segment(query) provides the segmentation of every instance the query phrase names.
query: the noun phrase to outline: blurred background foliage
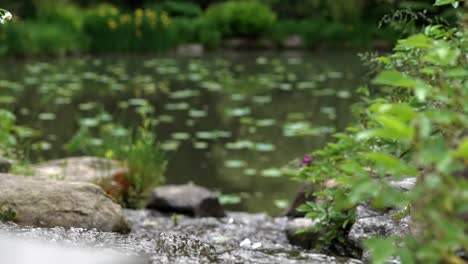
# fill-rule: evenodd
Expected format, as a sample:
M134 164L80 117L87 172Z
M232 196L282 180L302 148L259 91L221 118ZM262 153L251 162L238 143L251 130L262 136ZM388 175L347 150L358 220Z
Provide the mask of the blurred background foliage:
M267 39L280 49L292 35L300 35L306 48L329 47L340 47L364 49L383 46L375 43L386 43L385 47L390 47L400 36L392 27L380 26L383 17L387 16L387 25L394 21L411 20L413 24L404 27L420 27L429 22L424 19L433 15L434 9L431 0L337 0L333 1L321 0L201 0L197 1L183 0L51 0L4 0L1 5L15 15L14 23L0 29L0 55L26 56L39 54L54 55L63 55L71 53L98 52L154 52L168 50L187 43L199 43L210 49L218 48L228 38ZM437 13L450 21L451 11L441 11ZM406 10L406 13L392 14L395 10Z

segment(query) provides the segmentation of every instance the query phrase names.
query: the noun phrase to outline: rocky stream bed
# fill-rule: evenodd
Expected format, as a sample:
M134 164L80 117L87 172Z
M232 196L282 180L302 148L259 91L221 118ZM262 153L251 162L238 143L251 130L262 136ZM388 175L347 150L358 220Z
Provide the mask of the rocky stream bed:
M410 232L410 216L399 219L393 217L399 211L389 210L383 211L375 210L364 204L357 207L356 220L344 242L326 250L316 251L314 244L321 235L321 230L298 233L296 231L314 226L315 222L296 214L280 217L271 217L264 213L226 212L219 202L215 193L205 188L191 183L182 185L167 185L155 188L151 193L145 210L121 209L96 183L105 178L113 181L113 174L123 172L116 162L89 157L81 157L52 161L34 166L35 173L30 176L23 176L0 173L0 220L5 220L0 225L0 254L6 263L27 264L67 264L188 263L308 263L362 263L368 260L369 253L362 250L362 241L373 236L401 236ZM413 177L390 183L400 191L408 191L416 183ZM294 204L300 203L307 189L305 185L297 195ZM66 169L67 176L57 177ZM8 171L9 165L4 167L4 172Z

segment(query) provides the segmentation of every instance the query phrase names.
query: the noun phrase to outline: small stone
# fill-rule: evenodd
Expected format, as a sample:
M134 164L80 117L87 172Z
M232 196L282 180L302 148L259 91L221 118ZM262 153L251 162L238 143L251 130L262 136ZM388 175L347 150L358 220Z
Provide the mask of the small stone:
M302 36L297 34L295 34L288 37L284 40L282 44L284 48L289 49L300 49L304 47L304 40Z
M243 240L239 245L241 247L249 247L251 244L251 240L247 238Z
M0 158L0 173L5 173L9 172L10 168L11 170L12 165L9 161L1 157Z
M177 49L177 55L187 57L198 57L203 55L204 53L204 49L203 45L197 43L194 43L190 44L183 44L178 46Z

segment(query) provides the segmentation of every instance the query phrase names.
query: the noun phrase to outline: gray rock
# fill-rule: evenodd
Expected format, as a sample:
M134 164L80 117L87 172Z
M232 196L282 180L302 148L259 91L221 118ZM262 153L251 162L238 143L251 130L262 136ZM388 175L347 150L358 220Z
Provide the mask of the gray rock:
M124 174L128 172L128 169L121 163L117 161L94 157L72 157L64 159L54 160L32 166L33 172L34 170L33 177L40 179L53 179L74 182L86 182L97 183L100 181L107 179L111 179L116 175L123 173Z
M217 217L221 217L225 216L224 210L220 204L216 195L208 189L190 183L183 185L168 185L155 188L152 192L150 196L147 208L153 209L165 212L173 212L191 215L198 217L206 217L210 216Z
M402 213L401 211L395 210L381 211L372 209L365 205L359 205L356 210L356 220L351 229L348 236L350 241L356 246L362 248L362 242L373 237L379 237L398 236L402 237L410 233L411 220L409 215L399 219L395 216Z
M264 264L278 263L285 264L308 264L337 263L362 264L358 259L341 258L308 250L303 250L288 243L284 230L288 219L284 217L273 218L263 214L234 213L229 212L225 218L196 218L180 215L178 224L174 225L173 217L162 215L153 211L145 210L125 210L124 212L133 228L130 234L106 233L95 230L85 230L78 228L41 228L21 227L8 223L0 223L0 240L3 232L14 235L21 239L40 239L42 244L63 245L77 249L91 248L107 256L115 253L134 257L127 263L137 263L141 256L144 263L169 264L247 263ZM45 263L65 263L54 256L53 260ZM241 246L242 242L248 240L252 240L250 245ZM6 261L2 258L2 263L13 263ZM77 258L70 262L76 263Z
M11 170L12 165L9 161L1 157L0 158L0 173L5 173L9 172L10 168Z
M302 248L309 249L315 248L316 245L320 236L320 232L313 230L306 230L313 227L317 222L307 218L296 218L289 221L286 227L286 235L290 243L294 245L298 246Z
M204 53L204 48L202 44L196 43L192 43L190 44L183 44L178 46L176 51L177 55L181 56L190 57L198 57L203 55Z
M68 228L77 227L88 229L95 228L102 231L115 232L129 232L129 227L123 215L121 207L108 198L101 188L93 184L77 182L70 182L50 180L40 180L25 176L18 176L7 174L0 174L0 208L13 210L16 214L15 222L21 225L41 227L56 227L56 226Z
M399 180L390 181L390 185L399 190L405 192L410 190L413 189L416 183L416 178L414 177L408 177L410 178L406 178Z
M411 233L411 216L406 214L401 210L394 209L388 210L379 210L371 208L369 204L365 203L360 205L356 209L356 219L348 235L349 240L357 247L362 247L362 242L373 237L380 237L397 236L402 237ZM416 178L406 178L401 180L396 180L390 181L390 185L399 190L404 191L408 191L412 189L416 183Z
M274 42L270 39L262 38L257 39L255 38L229 38L224 41L223 45L227 48L235 50L257 49L272 49L276 47Z
M299 49L304 48L304 40L302 36L297 34L295 34L288 37L283 41L282 46L287 49Z

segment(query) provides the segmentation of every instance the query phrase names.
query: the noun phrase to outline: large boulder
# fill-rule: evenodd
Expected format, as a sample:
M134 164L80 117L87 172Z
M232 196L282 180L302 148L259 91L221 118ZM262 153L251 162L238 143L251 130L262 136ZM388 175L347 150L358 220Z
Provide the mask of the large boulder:
M198 217L221 217L225 216L224 210L220 204L216 195L208 189L190 183L183 185L168 185L155 188L152 192L150 196L147 208L165 212L172 212L192 215Z
M129 187L128 176L128 168L121 162L113 160L101 158L84 156L85 157L72 157L63 159L53 160L32 166L34 178L50 180L48 179L61 180L71 182L85 182L94 183L100 186L111 196L116 197L126 192Z
M10 169L12 165L9 161L1 157L0 158L0 173L5 173L9 172Z
M34 177L42 179L55 179L74 182L88 182L95 183L105 179L112 179L116 174L125 173L127 172L127 168L121 163L117 161L101 158L83 156L85 157L73 157L49 161L32 166Z
M41 227L54 227L58 226L67 228L74 227L89 229L95 228L102 231L111 232L120 232L124 233L129 231L128 225L123 215L121 207L110 199L101 188L91 183L59 181L52 180L36 179L31 177L6 174L0 174L0 207L4 210L12 210L16 215L13 221L21 225Z

